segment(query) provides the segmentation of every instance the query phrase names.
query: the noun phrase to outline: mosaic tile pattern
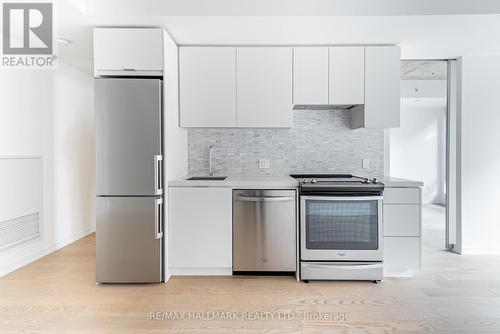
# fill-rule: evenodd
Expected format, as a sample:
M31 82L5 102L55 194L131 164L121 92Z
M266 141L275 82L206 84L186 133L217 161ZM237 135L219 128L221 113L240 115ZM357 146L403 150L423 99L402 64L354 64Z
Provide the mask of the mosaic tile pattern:
M215 128L192 128L188 130L188 152L189 174L194 175L206 175L209 169L208 158L208 145L214 145L213 163L216 170L216 175L279 175L304 172L333 173L350 173L370 177L379 177L383 176L384 152L384 132L380 129L360 129L352 130L349 126L349 111L302 110L294 112L294 127L287 129ZM270 169L259 169L259 159L270 159ZM362 158L370 159L370 169L362 169Z

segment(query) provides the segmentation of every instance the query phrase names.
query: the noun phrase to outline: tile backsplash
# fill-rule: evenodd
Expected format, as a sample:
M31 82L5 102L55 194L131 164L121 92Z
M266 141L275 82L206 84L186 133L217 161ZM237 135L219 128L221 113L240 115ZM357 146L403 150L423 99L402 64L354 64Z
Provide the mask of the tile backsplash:
M194 175L207 175L209 167L209 145L214 145L213 162L217 175L279 175L304 172L333 173L350 173L370 177L379 177L383 176L384 152L384 131L380 129L360 129L352 130L349 126L349 111L307 110L298 110L293 112L293 127L285 129L227 128L189 128L188 133L188 154L189 174ZM269 159L269 169L259 169L259 159ZM362 169L362 159L369 159L369 169Z

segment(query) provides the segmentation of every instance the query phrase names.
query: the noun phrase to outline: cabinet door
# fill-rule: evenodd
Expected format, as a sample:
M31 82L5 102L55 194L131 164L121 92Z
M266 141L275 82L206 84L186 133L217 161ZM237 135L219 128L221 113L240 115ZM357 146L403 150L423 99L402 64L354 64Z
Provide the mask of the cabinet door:
M324 105L328 104L328 87L329 83L328 72L329 52L328 47L295 47L293 61L294 62L293 71L294 78L293 83L294 87L293 94L293 105Z
M421 204L421 188L392 188L388 187L384 189L384 204Z
M373 47L366 47L365 52L365 94L364 117L364 127L373 128L379 128L400 127L400 47L394 46L375 46Z
M384 237L384 270L394 270L396 269L413 270L420 268L420 237Z
M420 222L420 205L416 204L384 204L384 236L420 236L421 225Z
M232 190L227 188L172 187L169 190L169 236L169 263L172 274L205 274L230 273L232 266Z
M338 105L359 105L364 103L364 96L365 72L364 64L365 58L364 51L364 47L330 47L329 52L329 104Z
M288 47L243 47L237 49L237 127L292 127L292 49Z
M181 47L179 51L180 101L180 123L182 127L236 127L236 49L232 47Z
M94 28L94 67L96 75L105 74L112 74L117 71L121 72L125 72L131 75L137 74L142 75L147 75L149 71L153 75L161 75L163 70L163 39L161 29L153 28Z

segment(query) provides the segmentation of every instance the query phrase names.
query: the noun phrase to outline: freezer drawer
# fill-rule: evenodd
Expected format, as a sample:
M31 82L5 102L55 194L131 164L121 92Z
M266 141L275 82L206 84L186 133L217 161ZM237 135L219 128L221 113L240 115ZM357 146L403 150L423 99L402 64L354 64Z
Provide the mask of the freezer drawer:
M162 107L161 80L155 79L122 79L103 78L95 80L96 151L96 182L98 195L125 196L152 196L161 194L162 190L161 170L162 150L161 142L162 126Z
M234 190L233 195L233 271L238 272L283 271L292 272L296 271L296 199L294 190Z
M162 199L151 197L98 197L96 208L97 215L96 228L96 282L101 283L131 283L162 282L162 234L163 228L162 223Z

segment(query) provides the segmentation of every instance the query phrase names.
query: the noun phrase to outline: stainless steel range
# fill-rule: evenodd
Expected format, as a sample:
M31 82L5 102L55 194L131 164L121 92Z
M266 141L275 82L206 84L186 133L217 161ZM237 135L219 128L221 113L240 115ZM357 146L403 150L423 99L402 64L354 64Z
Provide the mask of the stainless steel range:
M347 174L291 174L299 181L300 215L300 278L305 281L312 280L369 280L377 282L383 279L383 262L382 205L384 184L374 179L363 178Z

